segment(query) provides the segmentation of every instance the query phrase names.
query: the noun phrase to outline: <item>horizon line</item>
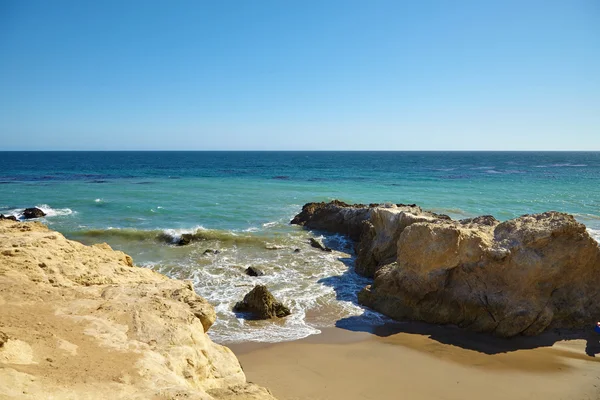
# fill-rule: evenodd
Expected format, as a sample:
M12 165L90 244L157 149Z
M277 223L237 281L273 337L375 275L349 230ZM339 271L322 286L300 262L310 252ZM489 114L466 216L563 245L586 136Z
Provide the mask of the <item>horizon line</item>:
M147 149L127 149L109 150L105 149L97 150L83 149L71 150L51 149L45 150L35 149L27 150L23 149L15 150L6 150L0 149L0 152L12 153L23 152L21 153L30 152L84 152L171 152L179 152L183 153L198 152L252 152L304 152L352 152L356 153L379 152L383 153L400 152L457 152L478 152L482 153L489 152L510 152L514 153L519 152L523 153L530 152L590 152L588 153L600 152L600 150L578 150L570 149L550 150L546 149L542 150L480 150L482 149L474 150L438 150L440 149L432 150L328 150L324 149L312 150L292 150L288 149L282 150L262 150L216 149L193 150L171 149L167 150Z

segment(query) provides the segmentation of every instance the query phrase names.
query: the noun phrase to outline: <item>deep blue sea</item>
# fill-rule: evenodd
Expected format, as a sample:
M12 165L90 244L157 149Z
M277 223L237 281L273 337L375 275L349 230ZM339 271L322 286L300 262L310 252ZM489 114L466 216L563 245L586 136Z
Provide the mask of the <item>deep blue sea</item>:
M69 237L87 243L105 242L132 255L136 264L155 269L174 277L193 280L197 291L215 305L219 319L209 334L219 342L292 340L314 333L344 317L360 315L375 322L384 320L378 315L364 310L355 304L355 293L368 282L353 273L348 261L352 257L350 244L341 237L323 237L336 245L337 253L321 253L306 244L311 233L287 224L306 202L339 199L349 202L418 203L422 208L461 218L490 213L503 221L523 214L554 210L572 213L596 238L600 238L600 152L0 152L0 213L18 215L24 207L38 206L47 212L44 222ZM244 321L231 312L231 306L258 282L266 284L275 295L291 306L294 315L278 322ZM199 240L183 248L171 244L184 232L195 232ZM266 273L264 277L250 278L242 272L249 266L257 266ZM220 254L203 254L206 249L220 250Z

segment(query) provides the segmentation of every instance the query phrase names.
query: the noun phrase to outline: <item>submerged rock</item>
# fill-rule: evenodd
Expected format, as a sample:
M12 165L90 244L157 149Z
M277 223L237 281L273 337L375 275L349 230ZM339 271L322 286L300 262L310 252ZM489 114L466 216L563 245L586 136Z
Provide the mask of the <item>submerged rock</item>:
M375 276L374 282L359 293L359 302L395 319L410 319L439 324L453 324L478 332L488 332L500 336L535 335L552 328L581 328L594 323L600 316L600 247L581 224L568 214L553 212L524 216L501 223L491 216L484 216L453 222L449 217L425 211L414 205L368 206L333 203L311 203L294 219L306 226L347 234L355 238L357 251L356 271L366 276ZM356 239L360 219L361 235Z
M178 240L177 239L176 245L181 246L189 245L192 242L193 236L192 234L182 234Z
M203 253L203 255L213 255L220 254L220 250L208 249L206 249Z
M330 252L332 251L332 249L326 246L325 246L320 242L313 238L310 238L309 241L310 245L314 248L315 248L319 249L323 251Z
M255 267L248 267L245 271L246 275L256 277L265 275L264 274L264 272L259 269Z
M254 319L268 319L276 317L284 317L291 314L290 310L280 302L276 300L264 285L257 285L245 296L243 300L239 302L234 306L233 311L236 312L250 313Z
M27 208L23 211L22 216L25 219L29 219L40 218L46 216L46 213L40 209L35 207L31 208Z

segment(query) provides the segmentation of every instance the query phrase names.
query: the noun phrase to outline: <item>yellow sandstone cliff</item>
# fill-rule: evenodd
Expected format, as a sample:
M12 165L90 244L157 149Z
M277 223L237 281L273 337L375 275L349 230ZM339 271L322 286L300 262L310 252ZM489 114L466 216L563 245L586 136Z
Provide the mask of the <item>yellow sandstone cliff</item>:
M168 278L151 270L134 266L131 258L122 252L115 251L105 244L88 246L72 241L36 222L28 223L0 220L0 399L274 399L268 390L247 382L236 356L226 347L213 343L206 334L216 317L212 306L194 292L191 283Z

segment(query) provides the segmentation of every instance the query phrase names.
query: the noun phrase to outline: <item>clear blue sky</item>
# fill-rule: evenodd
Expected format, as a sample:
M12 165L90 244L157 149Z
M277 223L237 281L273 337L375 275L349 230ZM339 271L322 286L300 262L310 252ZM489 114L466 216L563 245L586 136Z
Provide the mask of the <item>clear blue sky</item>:
M600 0L349 1L165 1L42 1L0 0L0 150L116 150L120 149L247 150L600 150Z

